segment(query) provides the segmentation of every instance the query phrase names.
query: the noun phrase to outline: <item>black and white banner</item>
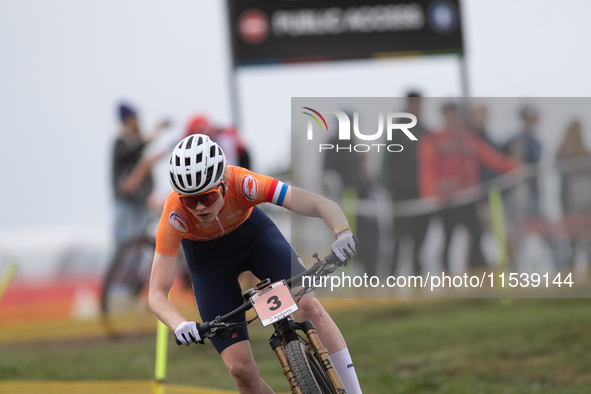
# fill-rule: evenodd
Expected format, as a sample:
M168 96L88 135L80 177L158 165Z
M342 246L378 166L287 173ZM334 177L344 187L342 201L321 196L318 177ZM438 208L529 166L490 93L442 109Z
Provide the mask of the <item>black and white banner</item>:
M355 1L349 0L302 0L298 1L280 0L229 0L229 13L235 65L247 65L368 58L380 57L463 52L463 42L459 4L458 0L414 0L410 1L390 0Z

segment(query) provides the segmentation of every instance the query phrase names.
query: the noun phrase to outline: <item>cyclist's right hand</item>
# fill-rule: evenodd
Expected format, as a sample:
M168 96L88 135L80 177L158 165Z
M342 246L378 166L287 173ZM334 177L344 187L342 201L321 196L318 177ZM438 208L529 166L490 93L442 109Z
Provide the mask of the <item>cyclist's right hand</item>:
M339 236L336 240L331 246L331 250L345 267L348 261L355 255L357 254L358 239L350 232L348 232Z
M197 323L193 321L189 322L185 321L178 325L174 332L175 337L177 340L177 344L182 344L186 346L189 346L191 342L198 343L204 343L199 333Z

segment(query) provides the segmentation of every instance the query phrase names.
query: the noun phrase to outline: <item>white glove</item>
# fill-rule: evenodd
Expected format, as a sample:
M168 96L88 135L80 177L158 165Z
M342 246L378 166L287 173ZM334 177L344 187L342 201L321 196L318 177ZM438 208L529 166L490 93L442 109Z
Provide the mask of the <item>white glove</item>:
M201 339L197 326L197 324L193 321L189 322L185 321L178 325L174 332L175 337L185 346L189 346L191 342L198 343Z
M350 233L345 233L339 236L336 240L331 246L332 252L343 262L350 260L353 256L357 254L356 246L353 234L349 232Z

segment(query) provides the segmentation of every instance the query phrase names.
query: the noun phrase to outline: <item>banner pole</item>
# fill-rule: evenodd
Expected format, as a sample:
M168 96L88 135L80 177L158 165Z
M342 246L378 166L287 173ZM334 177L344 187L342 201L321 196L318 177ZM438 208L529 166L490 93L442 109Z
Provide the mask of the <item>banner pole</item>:
M227 30L230 42L230 48L229 52L230 64L228 75L228 79L230 100L231 114L233 123L239 133L243 133L240 105L240 100L238 88L238 81L236 59L236 45L235 41L237 38L233 36L232 26L231 7L230 0L224 2L225 5L225 12L228 16L227 21Z

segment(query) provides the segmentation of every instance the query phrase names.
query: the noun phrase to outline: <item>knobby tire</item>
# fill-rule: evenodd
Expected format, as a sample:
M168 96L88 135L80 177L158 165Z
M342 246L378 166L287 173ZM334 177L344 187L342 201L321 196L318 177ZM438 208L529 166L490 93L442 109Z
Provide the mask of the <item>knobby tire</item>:
M323 370L318 370L319 366L309 363L314 363L316 362L311 355L307 357L305 353L309 353L304 342L297 340L295 340L288 343L284 349L288 362L296 380L303 394L333 394L332 390L326 391L326 380L320 376L316 377L319 374L324 374Z

